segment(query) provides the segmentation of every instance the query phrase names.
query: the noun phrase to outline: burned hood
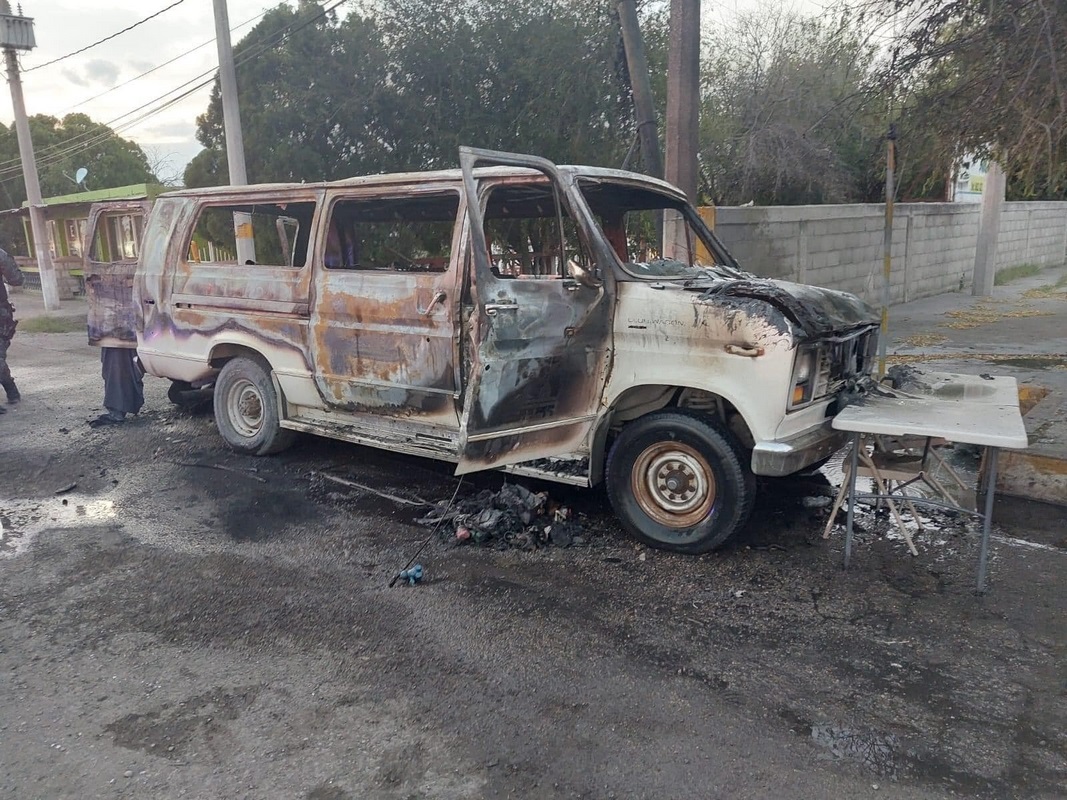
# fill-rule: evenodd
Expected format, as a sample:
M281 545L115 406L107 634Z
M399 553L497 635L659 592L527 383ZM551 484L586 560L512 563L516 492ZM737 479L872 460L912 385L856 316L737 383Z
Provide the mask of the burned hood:
M702 286L703 281L689 282L686 288L692 291L700 291L702 300L710 301L727 297L755 299L767 302L782 312L796 328L797 338L803 340L879 323L880 316L876 309L852 294L796 283L751 277L739 280L711 280Z

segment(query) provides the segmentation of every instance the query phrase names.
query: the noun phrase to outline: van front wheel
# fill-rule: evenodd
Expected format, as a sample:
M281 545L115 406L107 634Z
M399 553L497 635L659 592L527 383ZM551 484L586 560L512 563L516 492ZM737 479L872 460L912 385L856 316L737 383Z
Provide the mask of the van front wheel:
M281 428L278 398L267 366L260 361L244 357L230 359L223 367L216 381L214 395L214 412L218 430L231 449L244 454L265 455L280 452L291 444L295 436L293 431Z
M754 501L755 478L739 459L740 448L730 434L705 417L687 411L671 410L649 414L624 427L611 450L607 465L607 491L616 515L631 534L652 547L688 554L704 553L722 545L747 521Z

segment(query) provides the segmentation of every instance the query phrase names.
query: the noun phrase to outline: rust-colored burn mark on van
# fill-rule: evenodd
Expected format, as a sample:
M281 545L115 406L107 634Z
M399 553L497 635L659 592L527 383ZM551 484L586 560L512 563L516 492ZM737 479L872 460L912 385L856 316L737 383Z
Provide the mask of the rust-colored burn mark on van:
M412 418L454 430L458 429L455 328L455 303L449 296L453 277L444 273L420 274L327 271L319 278L310 335L317 383L326 403L340 410Z

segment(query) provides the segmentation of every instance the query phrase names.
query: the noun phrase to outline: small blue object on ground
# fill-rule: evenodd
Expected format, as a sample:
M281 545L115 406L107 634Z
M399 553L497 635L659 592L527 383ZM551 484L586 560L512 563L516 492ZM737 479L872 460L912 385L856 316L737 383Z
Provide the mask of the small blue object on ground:
M416 564L408 569L402 571L399 576L400 579L408 581L409 585L414 585L419 582L420 582L423 576L423 568L421 564Z

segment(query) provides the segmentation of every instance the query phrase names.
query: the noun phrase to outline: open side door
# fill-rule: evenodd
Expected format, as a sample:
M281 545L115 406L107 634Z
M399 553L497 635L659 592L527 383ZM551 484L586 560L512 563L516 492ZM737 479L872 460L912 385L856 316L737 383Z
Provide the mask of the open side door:
M551 162L538 157L465 148L459 149L471 234L473 308L465 332L469 351L468 376L461 424L459 474L558 456L580 457L587 450L590 431L595 424L609 367L614 283L604 260L605 247L580 196ZM479 165L523 167L532 172L487 176L480 184L473 170Z

